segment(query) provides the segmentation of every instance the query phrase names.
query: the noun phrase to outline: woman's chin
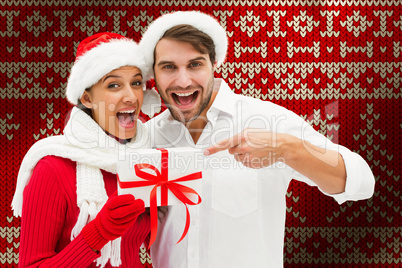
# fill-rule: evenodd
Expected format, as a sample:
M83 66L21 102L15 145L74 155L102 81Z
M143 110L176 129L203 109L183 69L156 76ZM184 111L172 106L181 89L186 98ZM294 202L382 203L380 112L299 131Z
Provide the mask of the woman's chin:
M135 120L129 123L123 122L118 121L118 125L116 129L118 130L115 136L121 139L130 139L134 137L136 133L136 127L137 123Z
M134 137L135 137L136 131L136 127L132 128L134 129L127 130L129 129L120 130L117 137L121 139L130 139Z
M134 127L128 128L120 126L118 127L117 131L113 131L109 132L110 134L119 139L124 140L130 139L134 137L135 137L136 133L136 125L132 126Z

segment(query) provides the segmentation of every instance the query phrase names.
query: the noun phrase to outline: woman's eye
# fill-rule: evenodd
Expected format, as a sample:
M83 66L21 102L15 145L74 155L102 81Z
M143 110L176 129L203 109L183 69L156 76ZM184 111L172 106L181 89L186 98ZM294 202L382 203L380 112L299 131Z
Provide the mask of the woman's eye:
M119 85L115 83L112 83L108 85L108 88L117 88Z
M131 84L134 86L142 86L143 82L141 81L136 81Z

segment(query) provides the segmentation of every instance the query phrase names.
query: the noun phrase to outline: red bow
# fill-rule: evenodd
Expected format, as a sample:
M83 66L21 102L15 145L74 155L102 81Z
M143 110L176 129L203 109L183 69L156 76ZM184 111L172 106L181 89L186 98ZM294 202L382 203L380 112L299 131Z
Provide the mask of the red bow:
M151 228L151 235L149 247L152 245L156 238L158 222L157 199L157 195L156 193L157 187L161 187L161 205L166 206L168 202L168 189L182 202L186 205L186 224L182 235L177 243L179 243L186 235L189 229L190 219L189 211L187 205L196 205L201 202L201 198L196 191L188 187L182 185L176 182L195 180L202 178L202 172L197 172L172 180L168 181L168 151L165 149L157 149L161 151L161 173L155 166L145 163L135 164L134 167L136 175L145 181L135 181L123 182L118 179L119 185L121 189L155 185L151 191L150 196L150 206ZM198 198L198 202L194 202L187 198L186 194L195 194ZM141 169L150 169L154 171L156 175L145 172Z

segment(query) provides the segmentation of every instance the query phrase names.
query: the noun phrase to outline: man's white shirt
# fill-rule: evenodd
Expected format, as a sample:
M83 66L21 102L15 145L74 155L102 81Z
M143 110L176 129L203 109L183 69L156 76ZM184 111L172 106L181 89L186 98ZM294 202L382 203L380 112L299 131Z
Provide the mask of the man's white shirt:
M302 181L312 186L316 186L312 181L281 162L262 169L253 169L245 167L226 151L203 158L202 203L196 206L189 206L191 220L188 234L180 243L176 244L182 234L186 217L185 207L180 205L171 206L167 215L159 225L158 236L151 248L151 257L155 268L168 267L172 268L257 267L283 267L283 253L286 209L286 191L292 179ZM207 123L197 143L194 143L190 134L183 124L173 119L168 110L147 122L151 141L156 148L185 147L205 149L217 142L237 134L246 128L259 128L278 133L285 133L298 137L322 148L338 151L342 156L346 165L347 179L345 193L330 195L340 204L348 200L357 200L366 199L372 196L375 182L372 172L364 159L342 146L333 143L315 130L299 116L287 109L270 102L235 94L223 80L215 78L215 83L220 83L219 91L207 114Z

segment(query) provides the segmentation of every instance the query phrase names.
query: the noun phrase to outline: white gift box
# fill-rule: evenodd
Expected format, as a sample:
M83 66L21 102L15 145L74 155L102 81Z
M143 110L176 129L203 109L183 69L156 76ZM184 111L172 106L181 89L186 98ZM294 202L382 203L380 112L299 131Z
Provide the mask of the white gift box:
M202 150L182 147L183 148L155 149L142 149L128 150L124 155L120 155L117 165L118 181L118 194L132 194L137 199L142 199L148 208L151 203L151 191L155 189L157 205L171 205L181 203L187 198L195 204L200 200L202 185L202 168L204 156ZM199 196L191 192L189 188L196 192ZM150 184L145 187L144 184ZM165 183L166 179L169 183Z

